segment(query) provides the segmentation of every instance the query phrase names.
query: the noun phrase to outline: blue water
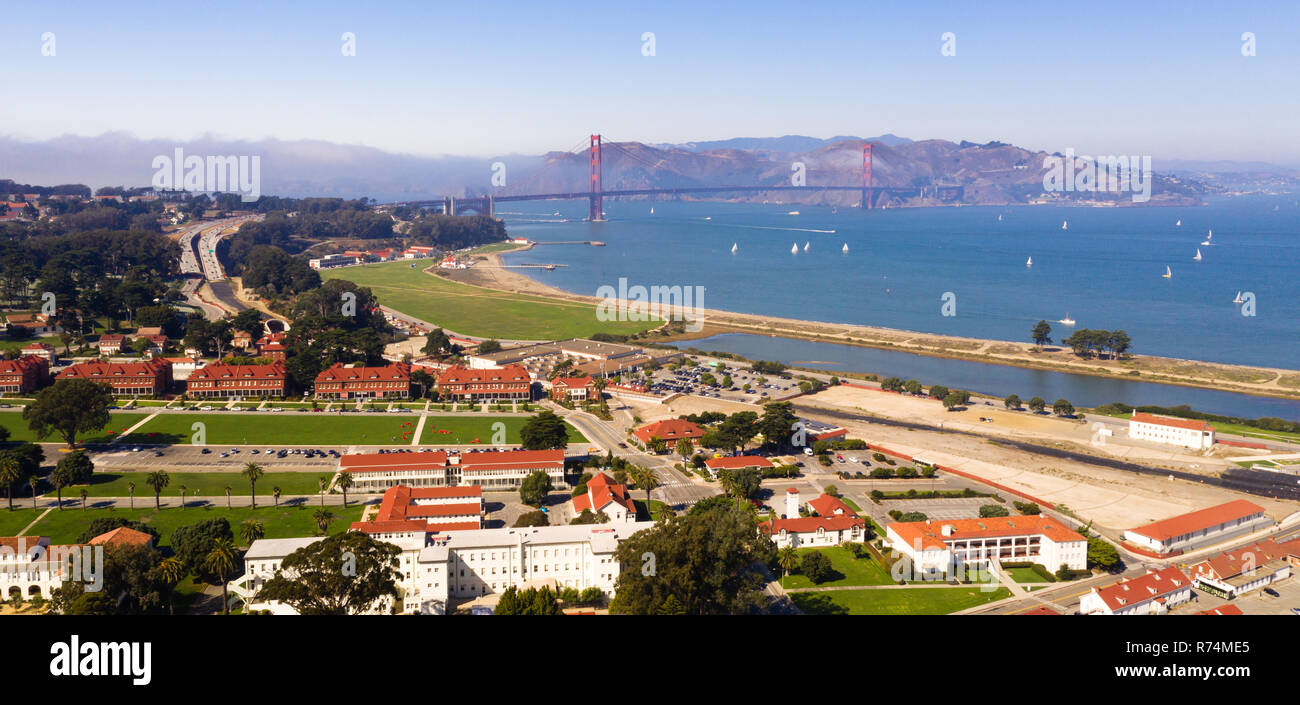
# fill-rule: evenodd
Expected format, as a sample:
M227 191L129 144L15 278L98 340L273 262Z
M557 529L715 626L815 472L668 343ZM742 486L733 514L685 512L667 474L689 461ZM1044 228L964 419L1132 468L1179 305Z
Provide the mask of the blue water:
M1038 395L1050 402L1063 397L1078 406L1093 407L1116 401L1132 405L1176 406L1185 404L1205 412L1250 418L1269 416L1300 421L1300 401L1260 397L1219 391L1021 368L968 361L937 358L897 351L748 334L721 334L702 339L677 343L678 347L733 353L752 359L769 360L832 372L857 372L916 379L926 385L934 383L1003 397L1014 393L1026 400Z
M524 215L503 214L512 235L538 240L602 240L607 246L556 245L508 256L507 262L553 262L571 265L548 272L529 272L542 281L573 292L594 295L598 287L627 276L630 285L705 285L705 308L1023 342L1034 322L1072 317L1080 328L1125 329L1133 339L1135 353L1300 369L1300 207L1293 196L1218 199L1207 207L1141 208L976 207L863 211L858 209L754 204L606 201L609 223L583 223L586 202L503 203ZM1231 301L1239 290L1255 292L1257 316L1245 318ZM956 316L940 315L945 291L956 295ZM557 210L572 223L540 222ZM1198 246L1212 227L1215 245ZM1069 329L1053 324L1056 339L1069 334ZM1199 246L1203 262L1191 260ZM1161 278L1167 264L1173 278ZM796 242L802 253L789 253Z
M1054 340L1074 330L1053 322L1069 315L1079 328L1123 329L1133 338L1133 353L1300 369L1300 283L1294 273L1300 261L1300 207L1295 196L1219 197L1204 207L1070 208L1058 207L979 207L877 210L772 204L606 201L607 223L585 223L586 201L501 204L511 235L546 241L601 240L608 246L545 245L506 257L506 263L547 262L571 265L551 271L524 270L542 282L588 296L625 276L629 285L705 286L704 308L992 339L1027 341L1029 331L1040 318L1052 322ZM1219 392L1027 370L808 342L816 347L791 359L837 360L827 348L846 347L843 369L911 377L989 393L1068 398L1080 406L1117 401L1145 404L1187 403L1205 410L1240 415L1300 418L1300 404ZM745 356L780 360L788 342L761 336L742 337L724 339L748 347ZM1256 316L1245 316L1232 300L1238 291L1253 292ZM944 296L955 296L955 315L943 316ZM900 369L894 373L877 365L888 359ZM1213 246L1200 246L1213 228ZM1173 277L1160 277L1168 265ZM1199 247L1203 261L1192 260Z

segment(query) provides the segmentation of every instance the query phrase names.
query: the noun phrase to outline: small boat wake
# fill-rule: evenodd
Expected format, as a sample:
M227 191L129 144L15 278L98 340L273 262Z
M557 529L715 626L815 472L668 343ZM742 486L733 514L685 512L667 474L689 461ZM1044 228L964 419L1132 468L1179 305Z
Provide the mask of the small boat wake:
M725 227L749 229L757 229L796 232L803 232L829 234L834 234L836 230L815 229L807 228L796 228L773 226L767 226L749 225L720 223L719 227Z

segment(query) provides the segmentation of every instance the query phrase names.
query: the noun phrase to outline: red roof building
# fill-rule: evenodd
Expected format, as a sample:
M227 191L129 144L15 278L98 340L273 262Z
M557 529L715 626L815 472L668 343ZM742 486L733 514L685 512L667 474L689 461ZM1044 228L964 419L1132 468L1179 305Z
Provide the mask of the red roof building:
M20 353L24 356L32 356L41 358L51 363L55 362L57 355L55 348L47 343L37 341L23 347Z
M1194 547L1218 543L1233 537L1242 535L1273 525L1272 520L1267 517L1263 508L1247 500L1235 500L1223 504L1177 516L1125 531L1125 541L1160 555L1174 554Z
M1122 578L1116 583L1104 588L1092 588L1091 592L1083 595L1080 601L1080 612L1084 614L1162 614L1170 609L1191 599L1193 595L1192 581L1175 566L1158 570L1151 569L1145 574L1133 579Z
M171 365L166 359L156 358L147 361L120 363L90 362L77 364L63 370L57 376L57 380L72 379L88 379L109 384L115 394L126 396L158 396L164 393L171 381Z
M324 399L399 398L409 398L411 365L403 363L398 363L381 367L346 367L341 363L337 363L318 374L315 383L315 397Z
M616 484L606 473L599 473L587 482L587 493L572 497L571 508L575 518L585 510L595 513L604 513L613 522L631 522L636 520L637 513L635 505L624 484Z
M349 471L354 479L354 487L361 492L383 491L400 484L413 488L444 488L474 485L491 489L516 489L529 473L540 470L547 473L556 487L565 487L564 472L564 450L525 451L506 451L467 452L450 454L444 451L428 451L408 453L382 453L348 454L340 458L339 471Z
M476 369L454 366L442 371L437 378L437 386L441 394L456 400L527 400L531 398L531 376L523 366L516 364L510 364L502 367L482 369Z
M1215 429L1203 421L1171 417L1158 416L1134 410L1129 421L1129 434L1131 438L1158 443L1174 445L1196 450L1208 449L1215 444Z
M1194 613L1196 615L1243 615L1244 613L1240 608L1235 605L1227 604L1218 607Z
M1269 539L1221 553L1192 566L1189 573L1191 578L1208 591L1230 599L1255 590L1291 576L1293 567L1300 566L1300 539L1281 544Z
M186 382L187 394L194 397L218 398L267 396L284 397L287 374L283 363L277 361L267 365L236 365L220 363L209 365L193 371Z
M593 379L587 375L582 377L558 377L552 380L552 386L551 395L553 399L575 402L582 402L595 396L595 384Z
M645 425L633 431L633 435L643 444L648 444L655 438L664 440L670 448L680 439L685 439L695 443L704 435L704 431L699 425L684 419L667 419Z
M120 352L126 336L119 334L103 334L96 343L99 350L102 355L113 355Z
M89 545L122 546L142 546L152 548L154 543L153 535L127 527L121 527L94 537L89 541Z
M351 530L372 534L421 533L480 529L482 525L484 508L481 490L478 486L413 488L399 485L386 490L376 515L372 521L352 523Z
M774 467L773 463L765 457L759 456L743 455L739 456L729 456L718 458L711 458L704 461L707 469L714 473L722 469L735 470L748 468L761 469Z
M885 528L887 538L894 550L909 557L918 572L924 574L948 574L956 567L983 563L994 559L1006 562L1030 562L1059 568L1063 564L1074 570L1085 570L1087 558L1087 539L1051 516L1040 514L1034 515L890 523Z
M44 358L31 355L26 355L15 360L6 360L0 359L0 392L26 394L34 391L49 379L49 361Z
M845 541L858 542L866 540L866 523L864 519L855 515L849 516L839 516L799 517L771 520L762 522L757 526L761 532L769 535L779 548L790 546L797 548L802 547L837 545Z

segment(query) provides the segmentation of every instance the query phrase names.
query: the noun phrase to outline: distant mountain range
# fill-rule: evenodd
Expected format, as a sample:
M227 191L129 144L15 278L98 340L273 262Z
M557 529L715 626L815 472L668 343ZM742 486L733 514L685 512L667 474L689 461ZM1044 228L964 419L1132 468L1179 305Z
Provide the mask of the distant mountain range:
M0 136L0 179L43 185L79 183L95 187L150 185L153 159L182 147L188 155L260 155L262 194L301 196L369 197L383 202L492 193L529 193L586 190L588 179L587 152L489 157L426 157L392 153L369 147L308 140L231 141L208 137L182 142L140 139L116 131L93 137L67 136L32 143ZM797 135L767 138L740 138L674 144L606 143L603 158L603 182L606 189L736 185L789 185L795 163L804 164L807 185L859 185L863 145L873 143L875 185L879 186L924 187L962 184L965 204L1022 204L1042 198L1043 153L1000 142L977 143L910 139L887 134L867 139L848 136L820 138ZM1183 173L1183 179L1156 178L1152 201L1171 198L1195 200L1216 188L1205 184L1218 172L1292 174L1293 170L1260 163L1170 161L1156 164L1157 174ZM807 193L771 192L737 195L736 199L850 205L859 199L854 192L828 193L810 188ZM491 185L495 161L507 165L506 188ZM897 205L925 203L914 199Z

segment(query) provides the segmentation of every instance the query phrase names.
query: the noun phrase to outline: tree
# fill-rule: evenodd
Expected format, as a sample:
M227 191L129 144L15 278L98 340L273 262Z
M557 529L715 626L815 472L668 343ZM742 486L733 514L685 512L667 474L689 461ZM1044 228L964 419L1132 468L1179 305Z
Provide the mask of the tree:
M174 615L174 588L186 574L184 565L178 558L173 556L162 559L159 563L157 569L159 576L168 590L168 596L169 614Z
M950 410L962 406L964 402L963 396L958 392L950 392L943 400L943 405L945 409Z
M609 608L612 613L635 614L655 614L673 595L686 614L738 614L761 613L766 605L763 589L766 580L756 566L774 564L776 552L771 540L758 532L755 514L743 506L727 506L713 503L699 512L700 502L686 514L635 533L619 544L615 555L616 561L628 567L618 577L615 596ZM654 556L654 564L647 564L646 556Z
M1074 413L1074 408L1068 400L1062 398L1055 401L1053 405L1053 413L1059 416L1072 416Z
M282 492L279 486L273 486L272 492L274 504L278 509L278 500L282 493Z
M815 584L820 584L833 577L835 571L829 559L819 551L810 551L803 556L800 565L801 572Z
M84 511L86 508L86 502L88 495L88 490L82 488L79 493L81 501L81 507Z
M6 455L0 458L0 484L3 484L6 490L9 511L13 512L13 486L18 483L23 479L21 472L21 464L17 457Z
M947 396L950 390L945 385L932 385L927 392L929 396L935 399L942 400Z
M215 541L204 557L205 566L219 580L222 591L223 603L223 614L229 615L228 581L234 574L239 558L237 550L230 539L220 538Z
M88 379L65 379L37 393L35 401L23 410L23 417L38 439L44 439L57 432L69 447L75 446L76 438L79 433L99 430L110 423L108 408L113 402L110 385Z
M264 474L264 469L256 463L248 462L240 474L250 482L250 496L252 509L256 509L255 487L257 480L261 478Z
M756 468L744 468L732 470L723 468L718 471L719 482L727 493L737 499L748 499L759 491L761 480L761 474Z
M1095 567L1108 571L1112 571L1120 565L1121 561L1118 551L1112 544L1097 536L1088 536L1087 563L1090 568Z
M513 526L517 528L522 527L547 526L549 523L548 513L537 510L536 511L526 512L520 515L516 520Z
M906 392L913 395L917 395L921 393L922 389L921 383L917 380L913 379L909 379L904 383L903 387Z
M177 487L178 488L181 500L181 507L182 511L187 507L186 498L188 489L188 485L182 484Z
M426 342L421 351L425 355L441 357L446 352L450 351L452 345L449 338L441 328L437 328L430 332L426 337Z
M561 449L566 448L568 444L568 435L565 421L549 410L542 410L523 425L520 431L521 447L526 450L538 450Z
M629 473L638 489L644 489L646 493L647 511L651 496L652 490L659 485L658 479L653 469L638 466L632 468Z
M1113 354L1117 357L1122 357L1131 349L1132 343L1131 339L1125 331L1121 330L1110 331L1108 345Z
M489 339L481 342L477 347L476 353L483 354L498 352L502 350L502 346L500 342L494 339Z
M789 402L773 402L764 405L764 411L757 423L757 431L763 435L763 446L778 450L793 447L793 436L796 432L795 425L798 420L793 411L793 405Z
M33 504L33 510L37 511L37 499L40 482L40 477L33 475L27 478L27 483L30 491Z
M207 568L205 557L220 538L233 542L234 538L228 520L224 517L217 517L177 528L172 533L170 541L175 556L183 562L188 572L194 574L197 580L213 585L218 584L218 577Z
M160 509L160 495L162 491L170 482L170 476L165 471L159 470L148 474L145 481L154 491L155 497L156 509Z
M1050 335L1052 330L1050 325L1044 320L1040 320L1031 331L1031 339L1037 347L1041 347L1052 342Z
M392 544L375 540L363 532L348 531L339 533L296 550L282 561L280 570L257 593L258 600L276 600L287 604L303 615L343 615L364 613L386 605L395 607L400 594L396 583L404 576L398 571L400 549Z
M133 511L134 492L136 488L136 483L132 481L128 482L129 502L129 508Z
M786 576L790 575L799 564L799 555L796 549L792 546L788 545L777 552L777 561Z
M313 519L315 522L318 530L321 535L327 534L329 525L335 518L334 514L328 510L322 508L316 510L313 514Z
M675 449L676 453L684 458L688 458L694 451L694 447L690 440L685 438L683 438L678 440Z
M1046 406L1046 402L1042 398L1035 396L1028 402L1028 406L1034 413L1041 413Z
M548 587L530 588L520 592L513 584L503 593L494 611L494 615L562 615L556 594Z
M341 490L343 494L343 506L346 508L348 502L347 497L347 492L354 484L354 479L350 471L340 471L336 484Z
M1011 394L1004 399L1004 408L1011 410L1020 409L1022 405L1021 399L1015 394Z
M540 507L547 494L553 490L553 485L550 477L544 470L532 471L521 483L520 490L521 501L525 504L536 507Z
M241 537L246 546L251 547L252 543L265 537L265 530L263 522L251 519L242 522L240 531Z
M71 485L89 484L93 473L94 466L88 455L83 451L79 450L62 456L55 467L61 467L65 469Z
M1009 516L1010 512L1003 506L996 504L986 504L979 507L979 515L981 518L1000 517L1004 517Z

